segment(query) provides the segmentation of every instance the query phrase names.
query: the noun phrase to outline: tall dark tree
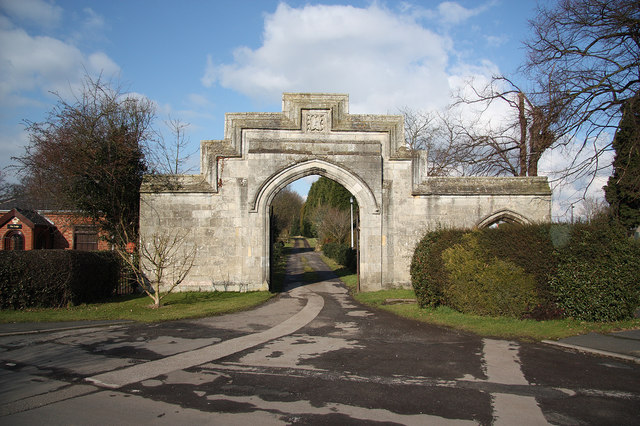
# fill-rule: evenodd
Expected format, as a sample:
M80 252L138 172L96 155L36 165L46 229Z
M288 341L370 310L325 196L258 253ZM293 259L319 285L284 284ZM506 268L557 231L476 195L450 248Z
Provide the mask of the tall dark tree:
M612 213L628 231L633 232L640 224L640 95L636 95L623 106L623 115L613 141L613 146L616 153L613 163L613 173L604 189L606 199L610 206Z
M60 97L44 122L27 122L30 141L23 155L15 158L27 192L47 194L49 200L54 200L57 205L78 210L99 223L117 245L124 245L128 242L136 241L139 215L139 189L146 169L145 152L151 137L151 126L154 116L154 108L149 100L127 95L103 81L86 77L82 91L71 102Z
M314 208L320 205L327 205L344 210L350 208L350 203L351 193L339 183L328 178L324 177L320 177L317 181L312 184L307 197L307 203L309 207Z

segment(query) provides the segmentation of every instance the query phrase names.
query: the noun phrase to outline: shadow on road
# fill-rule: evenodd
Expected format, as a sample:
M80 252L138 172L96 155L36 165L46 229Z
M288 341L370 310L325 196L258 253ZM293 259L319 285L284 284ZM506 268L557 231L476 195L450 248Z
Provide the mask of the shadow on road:
M287 264L287 271L284 282L283 291L291 290L291 289L321 282L333 279L339 279L338 275L327 266L321 258L319 253L313 249L305 238L297 237L294 240L294 245L288 257Z

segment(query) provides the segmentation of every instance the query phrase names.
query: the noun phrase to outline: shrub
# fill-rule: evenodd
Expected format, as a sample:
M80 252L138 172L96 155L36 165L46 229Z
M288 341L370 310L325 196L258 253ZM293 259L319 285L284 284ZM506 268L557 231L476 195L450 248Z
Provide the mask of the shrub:
M568 244L555 252L558 259L558 272L550 279L550 286L559 307L565 311L566 315L577 319L591 321L615 321L632 317L640 302L640 290L637 285L640 274L640 244L626 237L625 228L602 221L590 225L578 224L573 226Z
M516 265L526 273L534 278L536 293L540 303L532 308L536 312L530 312L529 316L538 319L549 319L561 316L549 287L549 280L555 273L557 269L557 258L554 254L554 242L551 235L563 234L554 231L558 225L542 224L526 225L509 224L491 229L484 229L476 233L483 258L488 262L495 258L504 260Z
M418 303L420 307L435 307L441 305L443 301L443 288L448 284L448 274L444 266L442 258L442 251L461 241L464 231L447 229L431 232L424 236L416 247L412 260L410 268L411 279Z
M417 245L411 264L412 282L420 307L444 304L462 311L486 315L504 315L540 319L549 319L564 316L593 321L614 321L631 317L640 304L640 289L637 282L640 271L640 243L627 238L623 228L603 220L591 224L563 225L513 225L478 231L437 231L428 233Z
M120 264L116 254L109 252L85 252L65 250L37 250L33 251L0 252L0 308L4 309L9 308L20 309L32 307L61 307L73 304L88 303L104 300L112 295L117 285L120 272Z
M334 259L338 244L338 243L331 242L327 242L322 245L322 251L324 255L330 258Z
M338 263L348 268L353 270L356 268L357 258L357 252L353 249L347 245L333 242L329 242L322 246L322 250L324 255L334 260Z
M495 258L489 261L485 260L479 242L479 231L464 235L462 244L457 244L445 250L442 255L445 268L449 274L449 284L443 288L443 294L447 305L464 313L493 316L506 316L519 318L532 307L538 305L538 299L536 291L536 282L534 276L526 273L524 269L512 262Z
M270 253L270 286L269 290L272 292L281 292L284 281L284 276L286 272L286 255L283 242L277 241L272 245Z

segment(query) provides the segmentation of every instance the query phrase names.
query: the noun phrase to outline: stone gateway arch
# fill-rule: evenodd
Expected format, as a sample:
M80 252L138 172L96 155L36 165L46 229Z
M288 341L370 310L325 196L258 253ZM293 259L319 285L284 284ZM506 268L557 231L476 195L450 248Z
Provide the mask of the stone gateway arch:
M195 264L179 290L265 290L269 288L270 255L269 212L271 202L279 191L295 180L310 175L320 175L335 180L349 190L358 201L360 224L360 283L364 292L410 285L409 268L415 245L427 231L445 227L484 227L501 220L522 223L551 221L551 191L546 177L489 178L481 177L426 177L426 153L411 154L405 147L402 115L349 115L348 95L284 93L281 113L226 113L224 139L201 141L201 173L196 175L173 175L146 178L141 190L140 232L142 241L163 232L179 233L186 237L186 245L197 248Z

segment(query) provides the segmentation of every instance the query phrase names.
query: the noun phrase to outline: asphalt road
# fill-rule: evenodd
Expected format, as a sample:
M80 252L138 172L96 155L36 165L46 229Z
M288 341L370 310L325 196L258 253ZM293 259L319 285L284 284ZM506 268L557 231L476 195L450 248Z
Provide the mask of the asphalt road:
M314 252L299 247L289 260L289 291L253 311L204 319L153 324L129 324L0 337L0 425L44 423L51 424L317 424L490 424L523 425L640 424L640 365L539 344L490 339L402 319L357 304ZM300 282L305 262L318 270L318 282L302 286Z

